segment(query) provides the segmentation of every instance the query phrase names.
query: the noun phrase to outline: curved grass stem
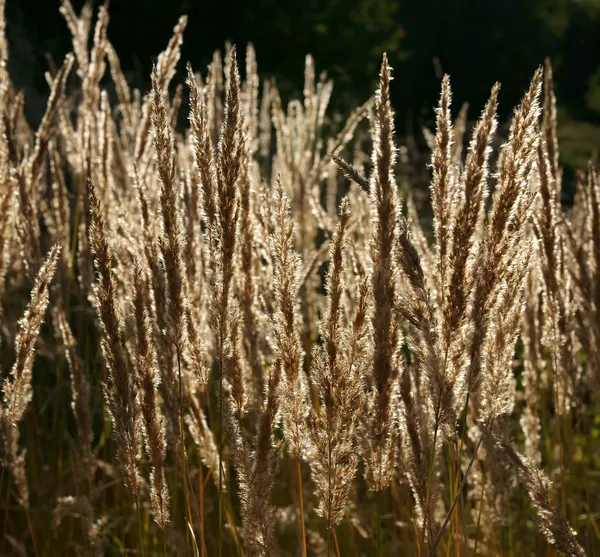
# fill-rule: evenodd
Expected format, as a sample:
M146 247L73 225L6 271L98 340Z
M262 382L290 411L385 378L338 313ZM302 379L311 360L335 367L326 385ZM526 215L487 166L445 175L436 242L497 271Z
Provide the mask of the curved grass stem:
M307 557L306 537L305 528L304 514L303 491L301 469L300 456L297 456L296 463L297 461L297 468L298 490L299 496L300 514L301 534L302 556Z

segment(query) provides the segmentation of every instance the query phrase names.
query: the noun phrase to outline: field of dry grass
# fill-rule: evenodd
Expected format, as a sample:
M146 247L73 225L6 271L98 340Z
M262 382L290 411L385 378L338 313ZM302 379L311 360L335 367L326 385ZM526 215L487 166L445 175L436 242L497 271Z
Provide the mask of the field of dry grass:
M342 122L327 110L334 85L307 55L302 98L283 103L274 80L259 78L254 50L216 52L207 71L182 70L180 51L187 20L182 16L154 68L150 93L130 89L107 35L109 10L75 12L67 0L59 8L73 37L72 53L46 74L50 92L46 112L36 131L24 119L25 97L11 85L4 23L0 24L0 454L0 555L370 556L593 555L600 549L600 180L592 164L581 170L574 201L563 207L556 109L550 64L536 70L511 120L508 137L495 138L500 85L494 85L474 127L463 110L453 119L451 80L443 78L434 132L424 131L431 152L429 225L425 225L402 168L411 163L396 138L389 88L397 86L384 54L377 91Z

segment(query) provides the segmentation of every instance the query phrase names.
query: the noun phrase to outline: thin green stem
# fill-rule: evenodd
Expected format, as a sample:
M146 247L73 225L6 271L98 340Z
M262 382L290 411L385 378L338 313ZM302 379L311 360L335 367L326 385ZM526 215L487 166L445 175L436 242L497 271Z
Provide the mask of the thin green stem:
M468 412L468 408L470 397L470 391L467 391L466 397L461 420L461 432L458 456L456 466L456 475L454 480L454 484L455 488L458 485L460 477L460 466L461 466L465 435L466 427L466 423ZM458 544L458 531L455 531L455 536ZM456 497L456 492L452 492L452 498ZM456 519L457 524L458 526L458 519ZM458 509L454 513L458 513Z
M566 516L566 497L565 474L565 456L563 442L563 437L561 433L561 418L558 394L558 383L559 379L557 373L558 368L557 363L556 353L555 350L552 354L552 366L554 383L553 388L553 396L556 414L555 421L555 426L556 434L559 450L560 482L561 509L563 516Z
M141 553L142 557L144 557L144 545L143 536L142 521L138 495L136 491L135 496L135 501L137 517L138 526L139 542L139 546Z
M514 556L513 538L512 531L512 520L511 505L509 502L507 511L508 515L508 529L509 551L509 556L512 557Z
M436 553L436 550L441 540L446 527L457 503L460 495L466 483L467 478L482 442L492 422L491 418L485 425L469 463L462 480L457 494L454 499L429 553L429 557L434 557Z
M301 468L300 457L298 454L297 459L297 466L298 488L299 495L300 513L301 534L302 538L302 553L303 557L307 557L306 538L304 516L303 490L302 483Z
M4 555L4 545L6 538L6 530L8 522L8 516L10 493L10 485L7 481L7 489L6 498L4 504L4 514L2 530L2 537L0 545L0 554ZM2 466L2 476L4 476L5 466ZM1 497L1 490L0 495Z
M205 549L204 526L204 479L203 464L200 460L199 467L199 473L200 477L199 484L199 506L200 534L200 545L201 557L205 557Z
M29 533L31 538L33 549L34 557L38 557L38 553L37 544L33 527L30 514L28 507L25 511L28 527Z
M219 476L219 483L218 528L218 553L219 557L222 557L223 520L222 475L222 462L223 440L222 430L223 416L223 407L222 403L223 399L223 377L222 379L223 369L222 363L223 357L223 335L221 331L221 336L219 344L219 358L218 367L219 371L218 375L219 389L219 425L218 436Z
M328 424L328 505L327 534L327 557L330 557L331 535L332 526L331 513L332 500L331 483L331 433L329 430L329 421Z
M473 557L476 557L478 544L480 527L482 512L484 504L484 500L486 480L484 470L482 470L482 482L479 504L477 523L476 531L475 542Z
M382 515L382 496L380 491L376 491L377 515L376 523L377 529L377 553L378 557L382 556L382 529L381 525Z
M450 453L450 448L448 444L444 444L444 451L446 459L446 465L449 472L448 485L448 489L450 497L450 500L452 500L454 496L454 490L455 486L454 477L456 461L452 461L452 456ZM450 534L446 549L446 556L449 557L451 552L452 541L452 534L454 530L454 521L451 521L450 526Z
M188 523L191 524L191 515L188 491L186 464L186 457L184 433L183 406L183 391L181 373L181 357L179 344L176 345L177 355L179 391L179 403L180 425L180 437L183 481L184 493L186 508L185 510ZM189 533L186 527L186 540L189 550Z
M5 472L5 467L4 465L0 468L2 468L0 475L0 497L1 497L3 485L4 478Z
M426 492L426 498L424 512L423 526L419 546L423 548L425 540L427 526L431 529L431 525L428 522L431 488L431 483L433 472L433 467L435 459L435 453L439 423L439 416L441 409L441 391L437 403L436 412L433 442L431 451Z
M340 557L340 551L337 536L335 530L335 528L332 528L333 539L335 547L336 553L336 557Z

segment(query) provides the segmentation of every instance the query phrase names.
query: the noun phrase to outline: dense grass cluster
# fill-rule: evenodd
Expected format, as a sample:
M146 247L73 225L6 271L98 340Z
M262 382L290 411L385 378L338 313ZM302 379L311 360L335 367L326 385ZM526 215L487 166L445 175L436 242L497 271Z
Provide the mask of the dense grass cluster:
M182 16L154 68L150 93L130 89L107 35L109 12L101 6L92 32L93 11L87 5L79 16L67 0L60 7L73 38L73 53L46 74L51 93L40 128L32 130L23 116L24 95L14 90L5 68L9 50L0 24L0 316L2 383L0 406L0 554L13 555L382 555L593 555L600 538L599 510L600 250L600 181L592 165L581 173L573 206L563 209L551 65L538 69L514 114L503 145L495 139L499 85L495 85L477 123L470 127L464 110L452 121L450 78L442 79L435 133L424 132L431 150L431 226L421 227L414 200L399 166L390 93L392 71L384 54L377 93L344 121L327 116L332 84L307 56L303 96L284 105L273 80L260 80L253 48L247 49L242 80L235 48L216 54L206 73L196 73L188 63L186 85L172 88L187 20Z

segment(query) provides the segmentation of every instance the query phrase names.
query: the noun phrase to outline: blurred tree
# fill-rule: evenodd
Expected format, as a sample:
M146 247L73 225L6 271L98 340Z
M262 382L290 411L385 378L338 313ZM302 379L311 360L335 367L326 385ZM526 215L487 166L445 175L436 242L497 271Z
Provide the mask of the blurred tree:
M599 123L600 0L512 0L492 1L470 0L237 0L113 0L110 7L111 19L108 34L121 57L123 69L133 85L147 91L152 64L169 39L173 25L183 12L190 16L181 58L191 61L196 70L204 70L216 48L223 48L225 41L236 42L242 50L250 40L256 47L260 74L276 77L284 95L299 95L302 89L302 76L305 54L314 55L318 71L326 69L336 82L332 103L343 112L367 98L374 89L382 53L387 50L396 75L392 94L400 132L418 132L422 124L431 125L439 91L439 80L433 60L438 60L438 69L452 76L455 112L465 100L470 102L472 119L478 115L494 82L501 81L500 114L504 120L521 97L535 68L549 55L553 63L558 100L576 137L577 122L585 121L593 127ZM70 48L70 38L56 1L7 0L8 35L11 46L10 70L17 87L26 89L28 114L33 121L40 118L48 88L42 74L47 67L46 51L59 61ZM81 9L84 0L72 0L76 11Z
M593 74L589 77L588 81L588 85L585 97L585 103L587 108L591 111L599 115L600 115L600 65Z
M400 15L407 31L404 46L410 54L409 60L399 70L403 76L402 104L408 106L418 116L433 117L431 108L437 101L438 92L432 59L437 56L443 72L451 75L456 110L464 100L471 102L474 117L483 105L495 80L502 83L500 110L504 118L522 95L535 68L541 64L546 56L550 56L556 63L560 63L561 42L569 24L569 6L573 0L506 0L499 2L482 2L478 0L448 0L444 2L433 0L424 0L405 5Z

